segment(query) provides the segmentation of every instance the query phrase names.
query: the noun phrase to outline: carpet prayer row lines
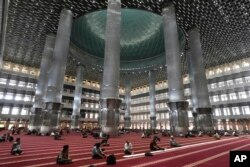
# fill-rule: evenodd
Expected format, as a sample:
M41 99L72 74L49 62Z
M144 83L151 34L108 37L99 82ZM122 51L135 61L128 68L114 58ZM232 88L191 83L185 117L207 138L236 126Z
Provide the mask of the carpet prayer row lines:
M132 135L125 135L120 138L112 138L109 140L110 146L104 147L106 150L106 154L115 154L117 158L117 163L115 166L123 167L128 166L128 167L155 166L159 167L176 166L184 166L188 167L195 166L202 166L211 165L211 162L218 161L218 163L225 162L229 163L228 157L230 150L237 149L250 150L249 139L243 138L225 138L221 140L215 140L210 137L182 138L177 138L177 141L183 145L183 147L175 148L169 148L169 137L161 137L159 144L162 147L167 148L167 150L151 157L140 156L138 157L124 158L123 147L125 141L128 140L133 142L134 154L143 153L149 150L149 144L152 139L142 139L138 136ZM9 153L12 143L0 143L1 148L0 151L0 167L54 167L60 165L56 165L55 160L58 153L64 144L69 144L71 157L74 163L69 165L64 165L65 167L69 166L86 167L93 163L96 166L106 166L106 159L96 160L91 159L91 150L94 143L102 141L99 139L95 139L91 137L85 138L84 139L77 135L73 135L65 136L64 140L55 141L52 137L41 137L20 135L23 151L24 149L24 154L19 156L13 156ZM200 145L195 143L205 143Z
M37 155L39 156L41 155L56 154L58 153L58 150L60 150L63 144L59 143L56 143L59 145L53 145L53 148L49 147L46 148L52 148L50 149L45 149L45 147L37 146L33 146L32 148L34 149L29 149L25 147L25 154L21 156L24 157L28 157ZM70 145L71 151L70 150L72 156L75 152L90 152L90 151L92 148L92 146L86 146L79 143L80 144L74 144L74 146ZM0 154L1 158L0 159L1 160L9 158L12 159L17 157L15 156L9 157L9 152L11 145L7 146L5 147L7 148L1 149ZM149 148L149 141L147 142L139 142L133 145L135 149L141 148L145 148L145 149ZM115 144L117 145L112 144L112 151L122 151L121 144ZM208 141L203 139L203 140L186 142L185 144L193 144L199 142L203 142ZM163 147L168 144L167 142L163 142L159 144ZM106 148L108 151L110 147L106 147ZM34 154L26 154L28 153L36 153ZM38 154L37 151L37 150L40 150ZM138 150L135 150L135 154L137 151ZM41 147L42 149L38 148ZM31 150L33 151L28 151ZM64 144L66 144L65 142ZM48 152L49 150L49 154Z

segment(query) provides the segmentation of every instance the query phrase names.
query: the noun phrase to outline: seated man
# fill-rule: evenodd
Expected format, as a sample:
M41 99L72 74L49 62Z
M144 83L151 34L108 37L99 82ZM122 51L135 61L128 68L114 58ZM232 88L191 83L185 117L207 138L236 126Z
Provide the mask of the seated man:
M3 134L3 136L0 136L0 142L4 142L8 139L6 139L6 134Z
M20 138L17 138L12 147L11 152L12 155L21 155L22 153L21 145L20 142Z
M202 137L203 136L203 132L201 131L199 131L198 136L198 137Z
M54 139L57 140L63 140L63 137L62 139L61 134L60 136L58 132L56 132L54 136Z
M172 135L170 138L170 146L173 147L180 147L182 145L180 145L176 142L174 137Z
M185 136L186 138L189 137L195 137L195 135L190 131L189 130Z
M236 136L235 137L239 136L235 130L232 132L232 136Z
M224 133L224 136L230 136L230 135L226 130Z
M164 137L168 135L167 134L165 131L160 132L162 133L162 137L163 135Z
M99 133L97 132L93 132L93 134L92 134L95 139L99 139L100 137Z
M31 135L32 134L31 130L27 130L29 131L25 134L27 135Z
M55 136L55 132L53 130L50 134L50 136Z
M7 141L12 142L14 140L13 136L10 135L10 133L7 133L7 138L6 136Z
M37 132L34 128L31 132L34 136Z
M150 144L150 149L151 151L164 150L164 148L159 147L157 144L157 140L152 140L152 142Z
M141 138L145 138L145 132L143 132L141 136Z
M217 140L221 139L221 137L217 132L214 134L214 138Z
M69 152L69 146L68 145L64 145L63 148L63 149L59 154L57 158L57 164L68 164L72 163L72 160L70 159Z
M210 137L213 137L213 133L210 131L208 133L207 131L207 135Z
M126 141L124 145L124 154L127 155L131 155L133 152L132 143L128 141Z
M101 159L106 157L106 156L102 149L101 148L101 143L96 143L93 148L92 151L92 158L95 159Z
M145 130L145 138L150 138L151 133L148 129L146 132Z
M87 132L85 131L82 132L82 137L85 138L89 137L88 136Z

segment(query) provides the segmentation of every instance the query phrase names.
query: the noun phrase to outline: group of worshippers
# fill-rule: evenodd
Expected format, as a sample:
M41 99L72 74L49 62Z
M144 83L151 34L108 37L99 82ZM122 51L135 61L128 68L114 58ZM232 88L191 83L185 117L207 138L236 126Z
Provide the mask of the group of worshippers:
M16 139L12 146L10 153L13 155L21 155L22 153L20 138L16 138ZM14 137L9 133L5 134L4 133L1 137L0 135L0 142L12 142L14 139Z
M109 146L108 139L109 141L109 135L105 135L105 137L100 136L101 139L102 137L102 141L98 143L95 143L92 149L92 158L95 159L102 159L108 157L106 153L104 148L101 147L104 146ZM64 145L62 149L59 153L56 160L57 164L70 164L72 163L72 159L70 158L69 151L69 145ZM20 138L16 138L16 139L12 146L11 151L10 151L12 155L19 155L23 154L23 151L21 147L21 140ZM154 136L151 142L150 143L150 151L166 150L165 149L165 148L160 147L157 143L161 140L158 136ZM128 140L127 139L124 145L124 154L126 155L130 155L134 153L132 143ZM4 142L7 141L11 142L15 139L9 133L1 135L0 138L0 142ZM171 135L169 141L170 146L173 147L180 147L181 145L177 143L173 135ZM214 136L215 139L220 139L221 136L217 133L215 133ZM62 137L60 133L57 132L51 135ZM147 137L145 136L149 137L147 134L146 136L144 132L143 133L142 138ZM204 134L200 131L198 135L198 136L202 136ZM236 135L234 134L234 136L238 136ZM56 139L54 140L58 140L60 139ZM85 135L87 134L82 134Z
M4 142L7 141L12 142L14 139L14 137L9 133L5 134L4 133L1 137L0 135L0 142Z
M157 144L160 140L161 139L157 136L154 136L154 137L150 144L150 150L153 151L164 150L166 149L161 147ZM177 143L174 137L174 135L173 137L171 134L169 143L171 147L180 147L181 145Z
M109 156L106 155L104 147L103 149L102 146L107 146L111 145L108 143L109 136L105 138L100 142L99 143L95 143L92 149L92 158L95 159L103 159ZM58 155L58 164L65 164L72 163L72 161L69 157L68 150L68 145L65 145L63 148L62 152ZM150 151L151 151L165 150L166 149L161 147L157 144L160 140L161 139L157 136L154 136L152 141L150 143ZM129 141L127 139L124 145L124 154L126 155L130 155L134 153L132 143ZM180 147L183 146L178 143L176 141L173 135L171 135L169 141L170 147ZM214 134L215 138L217 139L217 133ZM219 136L218 138L220 138Z
M16 138L16 139L11 148L10 154L11 153L13 155L21 155L23 152L21 146L21 140L20 138ZM7 136L6 134L3 134L3 136L0 136L0 141L3 142L8 142L6 141L12 142L14 140L13 136L11 136L8 132Z
M102 140L102 142L98 143L97 143L93 146L92 153L92 158L95 159L102 159L107 157L106 153L105 155L105 149L101 147L104 146L109 146L109 142L108 144L107 139ZM152 151L163 150L165 149L159 146L158 146L157 142L161 140L160 139L158 136L154 136L154 137L150 144L150 150ZM126 155L130 155L134 153L133 151L133 147L131 142L127 140L124 145L124 154ZM181 145L177 143L174 137L172 135L170 138L170 146L173 147L180 147Z
M100 142L95 144L94 145L92 149L92 158L95 159L102 159L107 157L106 153L104 151L106 150L101 146L107 146L111 145L108 143L109 136L105 138ZM56 163L61 165L62 164L70 164L72 163L72 159L70 158L69 151L69 145L64 145L62 149L59 153L56 159ZM12 146L11 150L11 154L14 155L19 155L23 154L23 151L21 147L21 140L20 138L16 138L16 139ZM157 143L159 140L160 142L160 138L156 136L155 135L151 143L150 144L150 150L153 151L160 150L164 150L164 148L159 147ZM126 155L130 155L134 153L133 151L133 147L131 142L127 140L124 145L124 154ZM176 142L173 136L171 136L170 141L170 145L174 147L179 146Z

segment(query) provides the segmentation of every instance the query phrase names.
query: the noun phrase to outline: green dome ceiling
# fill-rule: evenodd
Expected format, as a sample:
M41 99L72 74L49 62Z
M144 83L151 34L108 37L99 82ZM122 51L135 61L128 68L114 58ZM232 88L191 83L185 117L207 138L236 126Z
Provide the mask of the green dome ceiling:
M143 62L143 66L161 65L165 65L165 57L164 38L162 22L162 18L161 16L147 11L134 9L121 9L122 12L121 19L121 62L127 64L127 68L133 68L133 64L136 63L137 68L139 61ZM80 17L73 22L71 37L71 41L79 48L93 56L93 58L104 58L105 36L107 10L102 10L90 13L89 13ZM183 50L185 43L185 38L183 32L179 29L179 38L181 50ZM121 63L121 68L125 67Z

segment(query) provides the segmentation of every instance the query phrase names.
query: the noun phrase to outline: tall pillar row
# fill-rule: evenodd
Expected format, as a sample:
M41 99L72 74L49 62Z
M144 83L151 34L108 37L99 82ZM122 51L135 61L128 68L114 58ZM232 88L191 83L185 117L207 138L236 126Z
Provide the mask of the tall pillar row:
M71 30L73 19L73 15L71 11L66 9L63 9L60 14L60 18L56 37L52 60L53 68L50 69L50 73L49 75L47 92L46 97L46 103L44 116L41 129L41 133L46 133L52 130L57 128L58 123L60 115L60 111L62 107L62 102L61 104L62 97L64 78L68 53L70 38Z
M212 131L214 130L213 123L213 119L212 108L209 99L209 95L208 91L206 75L205 68L200 39L200 35L197 29L193 28L188 31L190 49L187 53L188 65L189 69L192 100L194 111L193 116L197 115L195 119L196 119L197 123L196 128L199 130L208 131Z
M83 68L85 68L81 65L78 65L77 70L77 74L75 86L74 98L73 107L72 119L71 124L71 128L79 128L79 124L80 112L81 105L82 89L83 73Z
M149 71L149 93L150 99L149 97L150 103L150 128L152 129L156 129L156 115L155 100L156 102L155 97L155 74L151 71Z
M131 117L130 113L131 101L131 83L130 76L128 75L126 76L125 85L125 95L126 107L124 119L125 121L125 129L130 129L131 125Z
M32 113L30 119L29 129L31 130L35 129L36 131L40 131L40 126L41 128L42 122L43 110L45 106L45 102L47 90L48 80L49 74L49 70L51 66L51 62L53 55L54 46L55 42L55 36L54 36L51 34L50 34L46 36L46 39L44 49L40 66L40 71L38 79L37 87L35 93L35 101L32 109Z
M60 15L60 19L56 38L54 44L53 56L50 61L54 66L49 70L49 74L42 70L47 66L49 66L49 62L41 64L41 79L39 75L39 81L38 88L36 92L36 100L34 106L34 118L31 119L30 127L35 128L42 124L41 131L46 132L57 127L60 112L62 105L61 101L62 97L64 76L65 71L69 45L71 29L73 18L72 11L63 9ZM121 4L120 0L109 0L108 4L105 40L104 70L101 88L100 103L100 124L102 132L114 136L118 136L119 118L119 108L121 101L119 98L120 56L120 44L121 22ZM184 97L184 88L182 78L181 61L175 12L174 4L169 3L164 8L162 13L163 17L164 34L167 64L167 71L169 90L170 124L171 130L177 135L181 133L186 133L188 129L188 118L187 111L188 103ZM196 108L197 122L197 127L206 130L210 130L212 126L211 108L208 97L208 90L203 90L194 92L198 99L203 98L203 100L196 102ZM154 77L150 71L149 75L150 95L150 111L151 129L156 128L155 99ZM76 127L80 113L81 95L81 89L78 90L76 86L72 119L72 126ZM199 40L197 43L197 34L189 31L190 41L195 40L190 44L192 55L202 55ZM129 126L130 111L125 112L125 127ZM38 120L41 114L45 102L46 102L43 120L39 122ZM202 83L205 77L201 77ZM48 61L49 58L43 58ZM190 62L195 64L196 62Z
M168 87L169 101L168 105L170 109L170 127L172 132L176 135L183 134L187 133L189 124L187 110L188 106L188 102L184 99L184 90L181 67L180 47L179 46L177 26L174 5L171 3L167 3L163 9L162 13L163 19L163 25L165 45L166 62L167 68Z
M119 126L119 118L120 116L119 109L121 102L119 98L119 89L120 67L120 45L121 23L121 0L109 0L108 2L106 27L105 40L104 64L103 76L102 80L100 100L100 108L99 119L102 133L106 133L113 137L119 136L118 130Z

